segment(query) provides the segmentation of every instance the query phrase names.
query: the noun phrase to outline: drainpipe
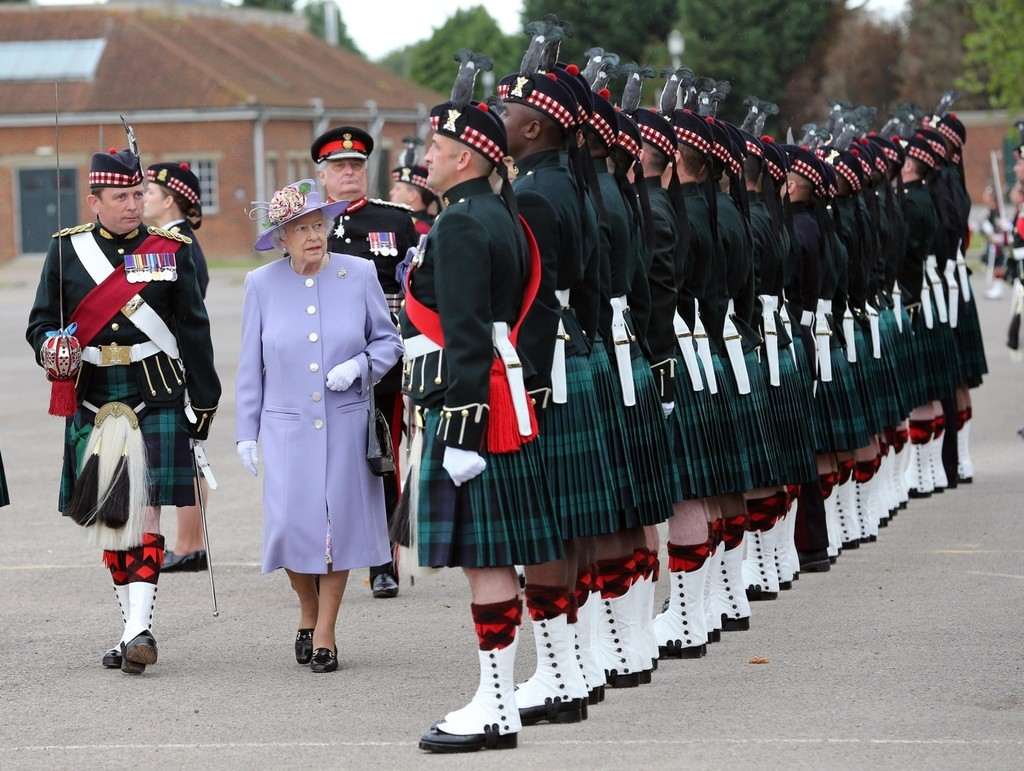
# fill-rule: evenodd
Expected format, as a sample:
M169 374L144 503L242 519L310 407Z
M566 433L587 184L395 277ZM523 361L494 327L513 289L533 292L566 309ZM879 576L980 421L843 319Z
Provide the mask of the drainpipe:
M254 180L255 186L253 200L264 201L270 200L266 190L265 143L264 128L269 118L266 110L261 108L253 127L253 142Z
M368 132L376 144L379 142L380 136L386 121L381 115L378 105L375 100L367 100L365 104L369 112L368 125ZM378 172L380 164L381 155L377 153L372 153L369 158L368 163L368 179L374 181L376 189L367 191L370 197L377 197L377 191L376 186L378 178Z

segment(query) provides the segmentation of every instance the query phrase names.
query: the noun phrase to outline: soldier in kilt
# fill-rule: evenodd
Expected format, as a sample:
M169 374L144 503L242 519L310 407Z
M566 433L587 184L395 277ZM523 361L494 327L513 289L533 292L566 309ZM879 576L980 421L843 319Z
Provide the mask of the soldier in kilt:
M521 722L514 692L514 661L522 607L515 565L552 562L563 558L562 536L548 496L533 412L526 395L516 344L520 324L539 284L539 256L529 231L520 225L504 172L503 158L508 155L507 133L497 110L470 100L475 73L485 58L465 56L450 100L430 111L434 134L425 159L430 186L442 192L445 208L435 222L407 277L407 297L399 325L406 345L405 390L424 422L414 443L423 445L410 461L420 478L407 482L405 495L412 507L411 522L420 564L463 568L472 590L471 611L479 643L480 685L470 704L445 716L421 738L420 747L433 753L516 747ZM497 168L505 197L494 194L489 179Z
M132 138L133 149L92 155L87 202L97 221L54 233L29 319L27 338L53 382L51 413L66 416L64 460L58 509L85 527L93 544L103 548L103 564L110 570L123 622L121 641L103 656L102 665L136 675L157 661L157 646L152 631L152 617L164 549L159 519L161 505L181 506L195 503L192 444L205 441L220 395L208 320L196 276L189 238L142 224L143 175ZM57 372L52 364L72 349L81 350L80 368ZM187 404L197 420L186 418Z

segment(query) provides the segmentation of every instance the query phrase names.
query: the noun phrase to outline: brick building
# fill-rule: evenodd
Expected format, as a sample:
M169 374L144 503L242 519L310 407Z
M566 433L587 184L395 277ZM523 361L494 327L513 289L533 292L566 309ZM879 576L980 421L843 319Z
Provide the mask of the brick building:
M429 108L445 98L308 34L303 18L288 14L187 4L45 7L0 5L0 222L9 223L0 234L0 262L45 251L59 220L65 227L93 219L85 203L89 162L92 152L128 146L120 115L133 125L144 165L164 161L188 161L203 185L204 222L200 234L205 253L212 260L251 257L257 226L244 215L251 200L266 200L279 185L315 175L308 149L312 139L328 127L345 124L363 127L378 139L371 161L371 194L384 195L405 135L427 133ZM56 173L58 149L61 173L59 187ZM55 104L59 109L59 131L55 121Z

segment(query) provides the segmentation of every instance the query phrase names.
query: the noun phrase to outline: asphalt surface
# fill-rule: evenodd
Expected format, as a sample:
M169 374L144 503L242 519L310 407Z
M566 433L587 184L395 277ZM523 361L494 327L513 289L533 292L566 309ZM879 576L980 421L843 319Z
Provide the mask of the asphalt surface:
M260 575L260 482L243 470L234 450L233 399L244 270L214 269L208 299L225 396L206 448L221 487L210 496L209 525L219 616L214 618L208 573L170 574L161 579L154 625L161 661L137 678L101 668L100 656L120 635L120 616L106 571L78 528L55 512L63 426L46 412L48 387L23 338L40 262L22 258L0 269L0 445L13 504L0 510L0 768L124 768L387 767L460 769L502 764L525 768L775 768L1024 769L1024 531L1019 524L1024 413L1018 390L1023 371L1004 346L1008 302L979 300L991 372L975 395L972 440L974 483L909 505L874 543L842 555L829 574L805 575L776 601L754 605L751 631L726 634L703 660L663 662L650 686L609 693L584 724L524 728L516 751L433 757L417 750L417 740L433 721L466 702L477 686L475 639L468 613L468 590L460 573L446 570L420 579L391 600L372 600L364 571L353 573L338 625L340 671L318 676L295 664L292 651L298 608L284 574ZM532 672L533 641L526 623L519 651L519 680ZM176 518L167 510L163 528L171 544Z

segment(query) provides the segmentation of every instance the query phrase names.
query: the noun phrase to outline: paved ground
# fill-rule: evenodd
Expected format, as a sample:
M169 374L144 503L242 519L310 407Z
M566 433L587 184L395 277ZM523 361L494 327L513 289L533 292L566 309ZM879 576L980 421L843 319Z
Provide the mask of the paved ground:
M473 768L501 763L526 768L807 768L1024 768L1024 531L1019 525L1023 441L1014 432L1024 421L1018 390L1023 371L1004 346L1007 303L981 300L991 373L976 395L973 434L974 484L909 506L874 544L844 555L828 575L806 575L776 602L755 605L751 632L728 634L702 661L664 662L649 687L611 693L583 725L527 728L516 752L437 758L417 751L417 738L433 721L466 700L476 686L475 639L468 621L468 593L458 573L444 572L422 579L392 601L371 600L363 575L353 578L339 625L341 671L317 677L295 664L291 651L298 610L284 575L260 575L260 485L241 468L233 448L233 395L243 272L215 269L208 297L226 394L207 449L221 486L212 498L209 524L221 616L213 617L208 574L165 575L155 616L161 662L139 678L100 668L99 655L119 636L120 619L107 574L77 528L55 514L61 422L46 415L47 386L22 337L39 263L21 260L0 270L0 441L14 503L0 514L0 768L169 768L338 767ZM532 637L524 627L520 676L531 671ZM174 517L165 516L165 531L173 533Z

